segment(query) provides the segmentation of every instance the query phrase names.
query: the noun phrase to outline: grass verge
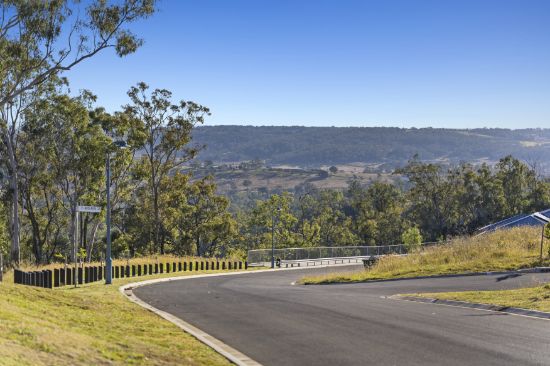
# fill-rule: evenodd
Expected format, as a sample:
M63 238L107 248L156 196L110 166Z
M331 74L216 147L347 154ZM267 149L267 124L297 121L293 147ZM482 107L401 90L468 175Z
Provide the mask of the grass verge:
M463 237L454 239L448 244L427 248L421 251L411 253L406 256L389 256L381 258L371 269L348 272L333 273L319 276L304 277L300 282L304 284L320 284L358 282L373 280L422 276L493 271L502 271L550 265L550 258L539 260L540 246L540 229L523 227L505 230L474 237ZM548 255L548 240L542 253Z
M113 280L113 286L106 286L102 283L88 284L78 288L66 287L52 290L13 284L12 274L8 272L0 286L0 365L175 365L226 365L230 364L225 358L169 322L125 299L118 289L123 284L157 278L175 276L170 274ZM204 273L200 272L181 273L182 276Z
M451 300L465 301L469 302L511 307L550 312L550 283L544 285L535 287L509 290L485 291L451 292L447 293L430 293L416 294L413 296Z

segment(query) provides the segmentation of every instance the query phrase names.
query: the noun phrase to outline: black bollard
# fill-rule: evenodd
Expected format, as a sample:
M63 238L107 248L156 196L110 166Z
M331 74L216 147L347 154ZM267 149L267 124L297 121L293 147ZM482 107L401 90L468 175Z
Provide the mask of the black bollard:
M46 288L51 289L53 288L52 277L52 270L45 270L45 280L44 287Z
M78 284L83 284L83 272L82 267L79 267L77 272L78 274Z
M66 271L66 280L65 284L70 286L71 284L72 286L73 278L72 272L73 272L71 268L67 268Z
M143 266L139 265L137 267L137 276L141 276L142 274L142 267Z
M137 273L136 272L136 266L134 265L132 265L132 277L135 277Z
M53 287L60 287L60 269L54 269L54 280Z
M181 272L182 270L182 262L180 262L182 261L178 262L178 271Z
M115 273L114 278L119 278L119 268L118 266L114 266L114 271Z
M65 268L62 268L58 271L60 271L60 286L64 286L66 283L66 272Z

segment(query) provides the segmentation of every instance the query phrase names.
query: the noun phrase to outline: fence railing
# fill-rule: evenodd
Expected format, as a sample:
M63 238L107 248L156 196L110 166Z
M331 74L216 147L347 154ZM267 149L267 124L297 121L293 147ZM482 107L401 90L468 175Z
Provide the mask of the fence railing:
M280 248L282 249L275 249L275 258L288 261L293 260L323 259L349 257L366 257L374 255L403 254L407 254L407 247L403 244L395 245L373 246L346 246L324 247ZM257 249L255 250L249 250L247 259L249 263L263 263L271 261L272 249ZM425 248L436 245L445 244L444 242L426 242L421 244L421 248Z
M375 255L400 254L406 253L406 247L402 244L397 245L375 246L352 246L330 247L316 247L294 248L287 248L275 249L275 258L279 258L282 260L296 260L319 259L329 258L352 257L370 256ZM272 254L271 249L248 250L248 263L255 263L270 262Z
M80 266L75 269L70 267L56 268L52 270L30 271L14 270L14 283L18 284L48 288L52 288L90 283L104 280L106 266ZM138 277L156 274L171 273L190 271L238 270L248 268L248 262L236 261L175 261L173 262L124 265L116 265L112 267L112 278Z

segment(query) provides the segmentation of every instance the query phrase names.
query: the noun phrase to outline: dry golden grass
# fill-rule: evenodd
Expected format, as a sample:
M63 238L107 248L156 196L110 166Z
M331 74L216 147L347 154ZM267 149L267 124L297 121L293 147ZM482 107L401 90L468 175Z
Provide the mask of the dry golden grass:
M174 273L134 278L115 279L112 286L105 286L103 282L85 285L75 288L68 286L52 290L13 284L13 272L8 272L0 286L0 365L226 365L230 364L226 359L167 321L125 299L118 289L123 284L156 278L174 276ZM181 276L198 274L202 272L182 272L176 274Z
M416 296L441 299L464 301L476 303L490 304L509 307L513 307L550 312L550 284L546 284L541 286L509 290L487 291L474 291L460 292L438 293L433 293L417 294Z
M515 228L473 237L463 237L454 239L450 243L425 249L405 256L388 256L380 259L378 263L370 269L351 272L337 273L303 278L301 283L310 284L316 284L346 282L358 282L370 280L459 273L510 270L550 264L548 257L548 240L543 251L545 258L541 263L539 259L540 243L540 229L534 228Z

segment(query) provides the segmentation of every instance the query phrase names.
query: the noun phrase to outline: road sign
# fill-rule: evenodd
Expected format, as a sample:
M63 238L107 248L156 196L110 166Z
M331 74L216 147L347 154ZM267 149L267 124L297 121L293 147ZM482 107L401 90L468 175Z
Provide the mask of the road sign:
M97 213L101 212L101 207L95 206L77 206L77 212L84 212Z

